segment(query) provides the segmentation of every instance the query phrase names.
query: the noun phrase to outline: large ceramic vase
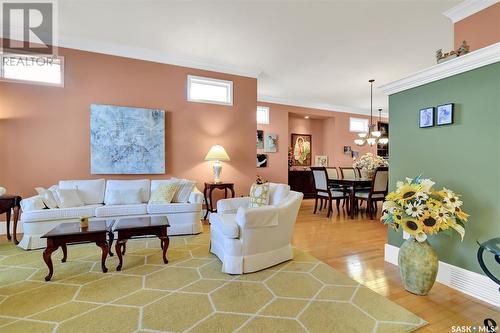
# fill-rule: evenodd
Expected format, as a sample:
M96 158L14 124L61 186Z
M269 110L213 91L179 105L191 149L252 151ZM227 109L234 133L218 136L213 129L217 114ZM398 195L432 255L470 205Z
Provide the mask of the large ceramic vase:
M414 238L409 238L400 246L398 261L402 281L405 289L410 292L419 295L427 295L434 283L436 279L438 268L438 258L436 253L432 247L427 241L421 242L416 241Z

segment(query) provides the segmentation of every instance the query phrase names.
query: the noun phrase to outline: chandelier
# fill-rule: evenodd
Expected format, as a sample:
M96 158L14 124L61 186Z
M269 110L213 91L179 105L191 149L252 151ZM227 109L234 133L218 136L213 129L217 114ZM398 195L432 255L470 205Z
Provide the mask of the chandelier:
M374 79L369 79L370 87L370 123L368 127L368 132L364 132L358 133L358 138L354 140L354 143L359 146L363 146L366 144L373 146L378 143L384 144L388 144L388 139L386 136L382 136L382 132L378 129L378 125L376 131L373 122L373 85ZM381 119L381 109L379 109L379 118Z

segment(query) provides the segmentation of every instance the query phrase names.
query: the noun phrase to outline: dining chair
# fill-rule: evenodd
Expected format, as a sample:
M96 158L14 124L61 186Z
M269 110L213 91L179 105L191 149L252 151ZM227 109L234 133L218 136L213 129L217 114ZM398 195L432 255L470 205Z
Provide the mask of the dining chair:
M356 175L355 168L351 167L339 167L341 172L341 175L342 179L352 179L356 178Z
M326 167L327 175L328 175L328 179L339 179L339 175L338 171L336 167Z
M315 189L315 205L313 214L317 213L318 199L320 202L320 211L322 210L323 204L323 200L327 200L327 217L330 217L330 215L333 211L332 203L335 199L337 208L337 212L340 213L340 200L344 200L348 202L349 195L343 191L328 187L328 173L326 167L310 167L313 174Z
M388 167L379 167L375 172L371 187L369 191L356 191L355 196L355 200L366 201L367 203L367 212L372 220L377 212L377 201L384 201L388 191Z

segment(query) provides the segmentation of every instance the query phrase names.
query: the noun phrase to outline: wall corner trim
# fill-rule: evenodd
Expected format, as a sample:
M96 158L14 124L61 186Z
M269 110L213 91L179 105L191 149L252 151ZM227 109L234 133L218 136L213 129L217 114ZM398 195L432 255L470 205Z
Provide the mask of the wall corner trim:
M500 61L500 42L491 45L439 64L433 66L398 80L383 85L379 87L385 94L390 95L429 83L452 76L478 68L495 63Z
M471 296L500 308L500 299L499 286L487 277L483 275L440 261L439 262L438 273L436 281ZM384 251L384 258L386 262L396 265L398 265L398 259L399 247L394 246L386 243Z
M445 16L452 20L453 24L468 17L478 12L499 2L499 0L466 0L442 13Z

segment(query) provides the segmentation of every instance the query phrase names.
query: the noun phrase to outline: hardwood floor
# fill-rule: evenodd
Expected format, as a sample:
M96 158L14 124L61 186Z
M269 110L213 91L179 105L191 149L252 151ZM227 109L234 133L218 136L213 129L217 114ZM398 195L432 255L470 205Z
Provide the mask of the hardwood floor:
M332 218L326 218L326 209L316 215L312 214L314 204L314 200L305 200L300 210L292 241L294 245L311 254L354 279L411 311L430 323L417 332L452 332L452 325L482 325L484 318L492 318L500 325L500 309L461 293L439 283L436 283L428 296L417 296L405 291L402 287L397 267L384 261L384 245L387 240L387 228L377 219L371 220L362 212L353 220L349 219L346 213L341 211L340 215L334 212ZM0 243L5 243L7 238L3 234L0 238Z
M313 214L314 200L304 200L297 221L292 242L294 246L310 253L314 256L354 279L411 311L430 323L417 332L452 332L452 326L463 325L483 325L484 318L492 318L500 325L500 309L464 294L439 283L436 283L428 296L418 296L405 291L401 284L398 267L384 261L384 246L387 241L387 228L378 219L380 215L380 208L377 219L371 220L363 211L352 221L343 210L339 215L335 211L332 218L326 218L326 208L319 214Z

